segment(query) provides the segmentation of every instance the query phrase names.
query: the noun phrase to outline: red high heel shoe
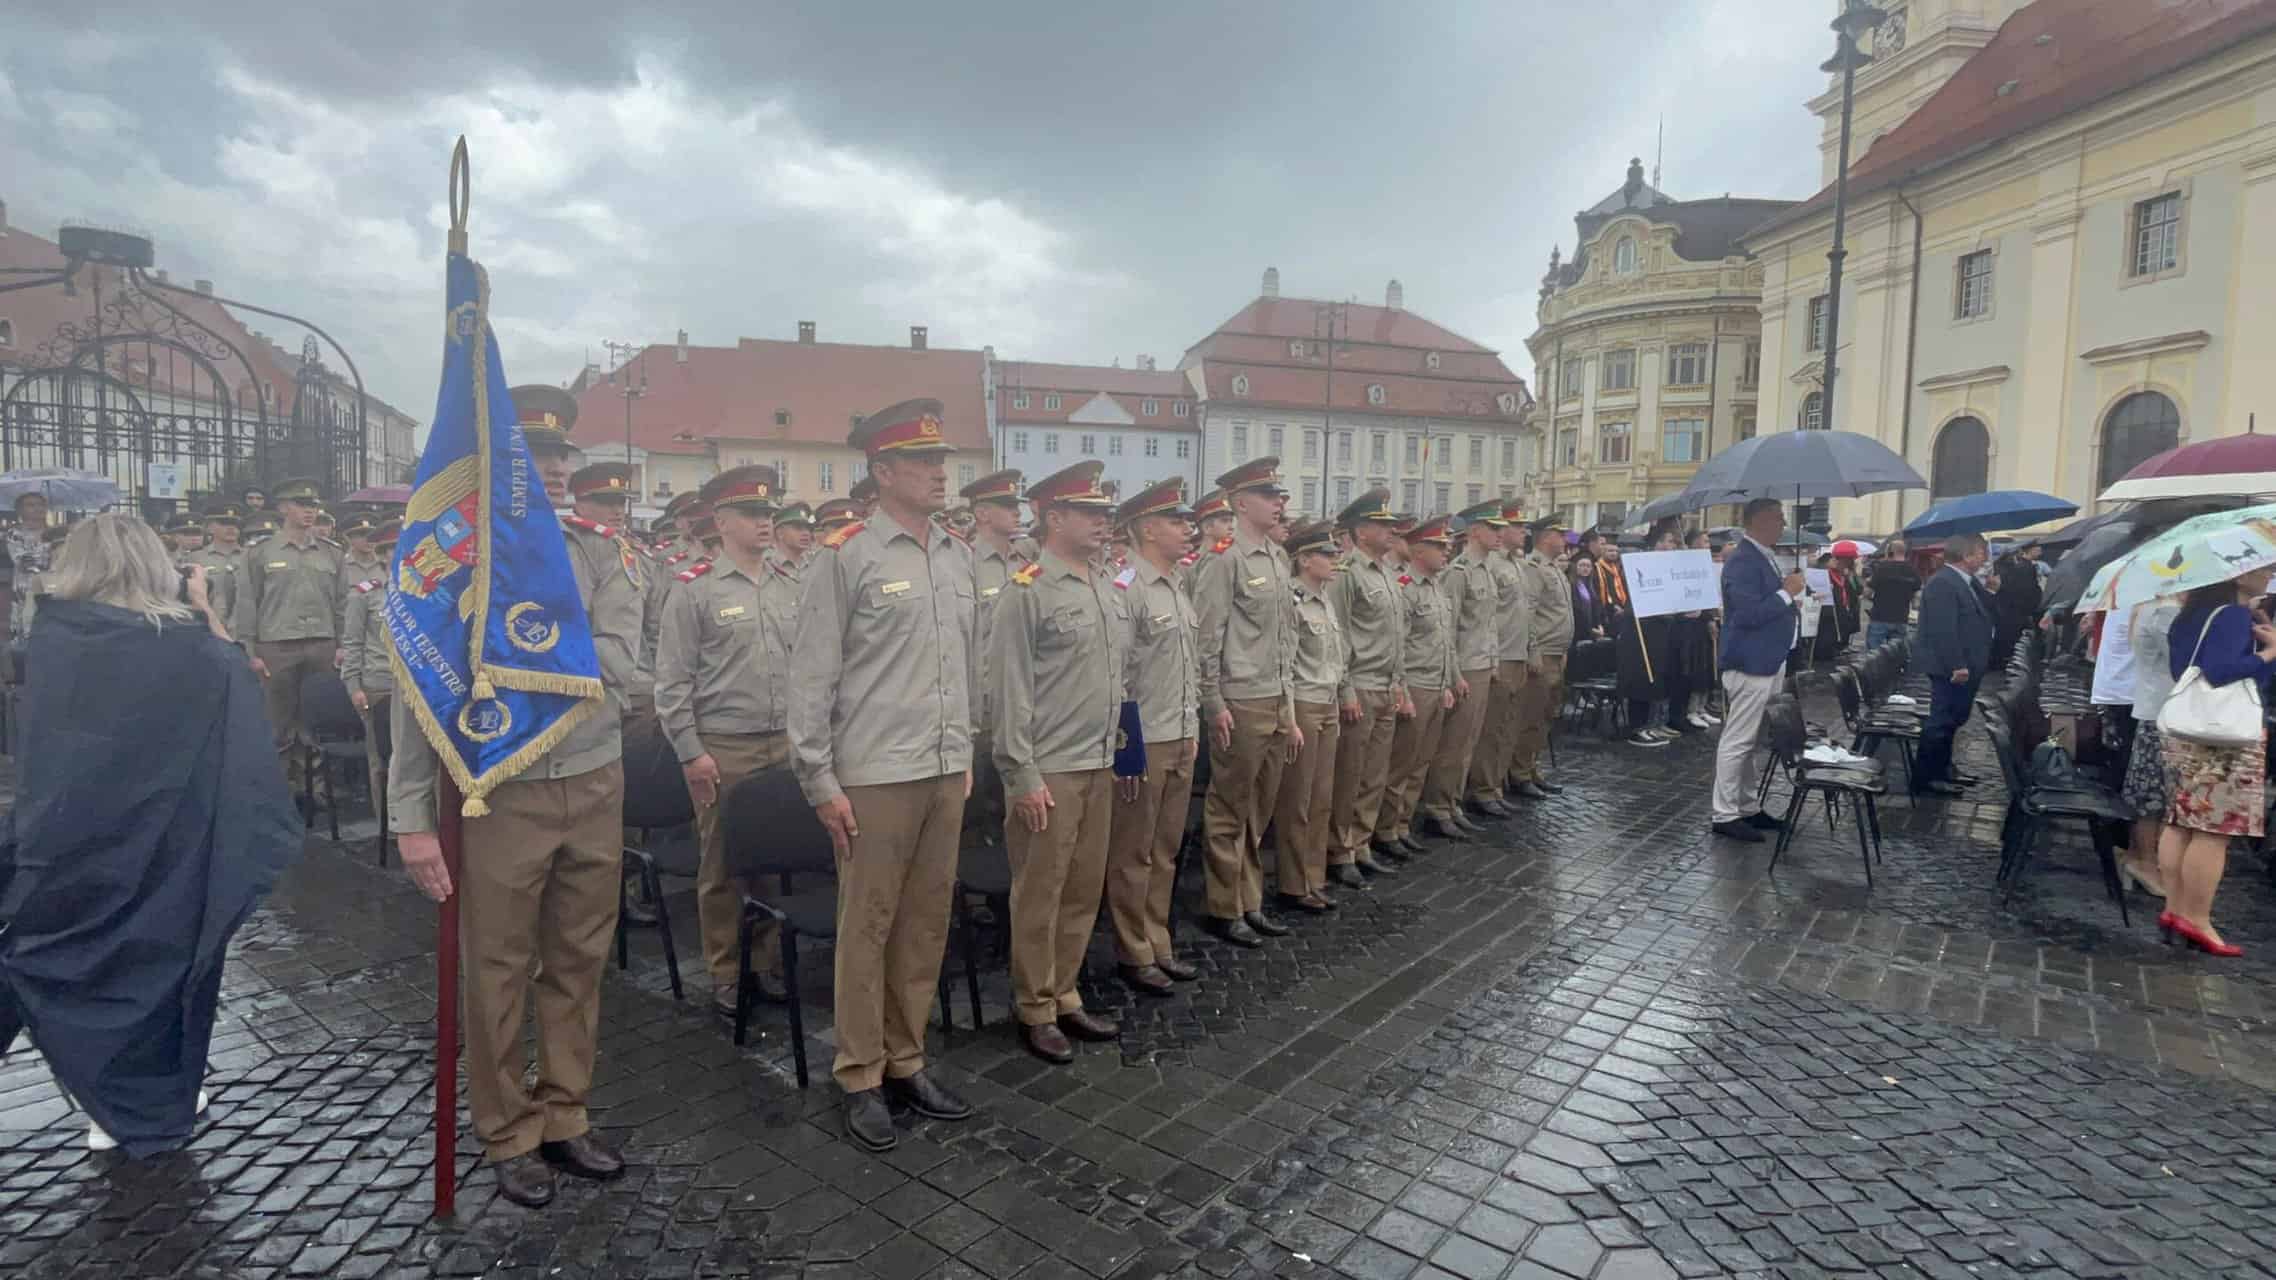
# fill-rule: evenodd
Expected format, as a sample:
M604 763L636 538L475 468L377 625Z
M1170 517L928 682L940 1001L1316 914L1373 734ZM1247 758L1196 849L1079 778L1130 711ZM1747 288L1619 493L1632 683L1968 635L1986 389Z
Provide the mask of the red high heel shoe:
M2212 956L2227 958L2240 957L2243 953L2241 948L2216 940L2193 923L2179 916L2170 916L2171 929L2183 938L2189 947L2203 951Z
M2156 921L2162 940L2169 946L2176 945L2175 917L2170 910L2161 910Z

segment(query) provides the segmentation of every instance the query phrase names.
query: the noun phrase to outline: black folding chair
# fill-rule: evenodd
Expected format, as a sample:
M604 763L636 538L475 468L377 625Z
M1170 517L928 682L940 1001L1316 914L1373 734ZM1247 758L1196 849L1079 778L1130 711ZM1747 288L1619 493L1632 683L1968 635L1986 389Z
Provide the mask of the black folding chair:
M751 955L755 931L762 919L778 925L797 1080L804 1089L809 1079L798 963L798 939L802 936L834 942L837 936L837 889L832 841L800 789L792 770L786 764L751 775L729 788L722 800L726 855L730 868L742 883L756 887L772 876L780 891L763 899L746 890L742 899L733 1043L745 1044L749 1012L757 997L752 984Z
M1876 799L1887 792L1880 765L1818 764L1807 759L1807 728L1798 702L1790 693L1773 696L1765 710L1762 733L1774 760L1784 771L1791 787L1790 800L1769 868L1772 872L1794 838L1803 808L1812 793L1820 797L1831 825L1844 798L1850 801L1861 860L1870 889L1873 883L1873 864L1882 854Z
M340 839L336 772L341 765L351 762L365 770L370 745L365 740L363 723L339 674L333 670L310 671L301 679L300 696L303 723L311 739L305 750L303 773L304 811L313 816L317 777L323 780L324 805L329 817L330 837L336 844ZM381 795L372 797L374 819L380 819L379 861L385 863L386 837Z
M696 876L701 852L692 829L694 808L677 755L661 728L653 723L624 742L624 775L623 826L637 833L638 845L627 844L622 852L648 901L655 905L656 923L675 999L685 999L670 917L660 886L663 871L692 878ZM621 907L615 936L620 970L629 967L628 916L630 894L620 880Z
M2130 912L2118 870L2117 849L2132 818L2131 810L2115 792L2082 779L2077 788L2035 785L2017 742L2011 707L2005 698L1979 698L1978 703L2008 790L2009 806L1996 881L2012 891L2044 833L2064 822L2080 822L2096 852L2107 895L2120 907L2122 923L2130 925Z

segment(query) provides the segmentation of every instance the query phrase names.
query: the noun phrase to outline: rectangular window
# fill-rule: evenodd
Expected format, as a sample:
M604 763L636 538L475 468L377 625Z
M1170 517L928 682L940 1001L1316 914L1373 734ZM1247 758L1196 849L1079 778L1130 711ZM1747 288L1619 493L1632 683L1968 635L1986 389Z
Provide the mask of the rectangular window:
M2134 205L2130 275L2137 277L2151 276L2178 267L2181 194L2172 191Z
M1121 456L1123 452L1123 438L1119 434L1108 437L1108 456Z
M1378 470L1384 469L1388 464L1388 434L1383 432L1374 432L1371 439L1371 455L1373 467Z
M957 478L959 490L973 484L976 478L976 467L972 464L959 464L957 470Z
M1420 482L1416 480L1404 480L1401 487L1401 509L1412 513L1418 505Z
M1142 404L1142 414L1149 417L1158 415L1159 411L1158 401L1154 399L1143 399Z
M1481 436L1470 436L1469 441L1469 455L1468 466L1474 470L1482 469L1485 465L1485 439Z
M1176 457L1180 459L1186 459L1190 457L1191 443L1190 439L1180 438L1176 444Z
M1043 453L1047 455L1056 455L1059 451L1059 437L1056 432L1045 432L1043 436Z
M1687 417L1667 420L1663 425L1663 437L1661 445L1661 461L1674 463L1695 463L1704 460L1706 428L1704 419Z
M1048 411L1055 411L1061 409L1061 397L1057 394L1051 393L1044 396L1044 408Z
M1352 464L1353 458L1354 432L1346 430L1337 432L1336 462L1340 465L1348 466Z
M1632 450L1631 423L1600 423L1598 427L1598 462L1604 464L1622 464L1630 461Z
M1014 393L1011 403L1013 408L1026 411L1030 406L1030 396L1025 392Z
M1706 384L1708 371L1708 348L1706 343L1673 344L1668 350L1667 369L1667 381L1670 386L1697 386Z
M1231 460L1236 462L1248 460L1249 455L1249 431L1246 423L1237 423L1232 426L1231 435Z
M1027 431L1016 431L1012 433L1011 441L1012 451L1024 453L1030 449L1030 437Z
M1284 444L1285 428L1280 425L1271 425L1268 430L1269 448L1268 452L1271 456L1278 457L1284 456Z
M1809 300L1806 311L1806 351L1814 352L1823 350L1826 336L1827 295L1818 295Z
M775 425L780 426L788 426L790 423L790 415L789 411L782 409L776 409L774 416Z
M1451 473L1455 448L1453 436L1440 436L1433 442L1432 455L1435 465L1435 469L1441 473Z
M1558 453L1559 465L1569 467L1578 465L1580 441L1580 430L1576 427L1561 429L1558 434Z
M1744 440L1753 438L1756 431L1756 421L1752 414L1738 416L1734 424L1734 440Z
M1306 430L1303 434L1303 461L1308 464L1318 463L1319 457L1320 432L1312 430Z
M1631 348L1604 352L1601 358L1601 370L1600 391L1621 391L1632 390L1635 386L1635 353Z
M1351 500L1353 481L1348 477L1339 477L1335 482L1335 504L1339 510L1348 505Z
M1746 343L1740 374L1739 385L1746 388L1759 387L1762 349L1760 339L1753 339Z
M1565 358L1560 368L1560 379L1561 395L1567 397L1577 397L1583 393L1585 372L1585 358L1576 356Z
M1408 433L1405 438L1405 463L1410 467L1419 465L1422 439L1419 435Z
M1465 507L1475 505L1482 501L1483 488L1482 484L1468 484L1465 491Z
M1982 250L1960 256L1957 266L1954 313L1956 320L1985 316L1989 312L1993 279L1993 256L1991 250Z
M1513 473L1518 469L1517 456L1517 440L1506 438L1503 442L1501 468L1506 473Z
M673 491L669 477L659 475L656 480L655 493L658 496L669 496Z
M1452 490L1452 484L1448 482L1440 482L1435 485L1435 494L1434 513L1444 513L1450 510Z
M834 483L833 464L824 460L817 465L818 481L821 492L828 494L835 492Z
M1150 458L1159 456L1159 437L1149 436L1144 439L1143 446L1143 455Z
M1625 502L1603 502L1598 505L1597 528L1616 531L1626 523L1629 505Z
M1303 509L1307 512L1316 509L1318 501L1318 480L1311 478L1306 478L1301 483L1302 501Z
M1173 412L1175 417L1182 418L1189 416L1190 406L1188 402L1178 401L1173 404Z
M1092 457L1098 453L1095 435L1084 434L1079 437L1079 455L1085 457Z

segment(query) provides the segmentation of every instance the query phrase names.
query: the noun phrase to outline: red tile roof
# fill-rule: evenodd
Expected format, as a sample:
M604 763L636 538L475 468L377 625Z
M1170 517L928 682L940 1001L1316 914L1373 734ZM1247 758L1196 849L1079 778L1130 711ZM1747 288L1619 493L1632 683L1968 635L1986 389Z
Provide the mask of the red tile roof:
M1391 375L1338 369L1333 377L1333 409L1381 415L1468 418L1517 425L1529 400L1524 383L1514 376L1492 381ZM1316 410L1321 407L1326 376L1322 371L1280 366L1232 364L1211 360L1203 364L1209 400L1267 407ZM1516 395L1515 411L1504 413L1496 401L1504 392ZM1368 387L1381 384L1386 394L1382 405L1370 402ZM1234 378L1247 377L1247 394L1236 394Z
M2246 39L2276 31L2276 0L2039 0L2013 13L1991 40L1901 124L1884 135L1850 166L1849 187L1851 197L1889 187L2170 73ZM1755 236L1832 205L1831 185L1810 200L1756 228Z
M1260 296L1218 327L1212 336L1231 334L1258 335L1282 340L1318 337L1318 307L1333 305L1341 307L1339 340L1427 350L1492 353L1487 349L1410 311L1356 303L1335 304L1314 300Z
M1330 380L1326 339L1315 337L1321 306L1336 305L1341 311L1334 346L1332 408L1393 416L1477 417L1517 424L1530 400L1524 381L1493 351L1406 310L1358 304L1331 304L1310 300L1259 297L1187 351L1183 365L1202 368L1207 399L1290 409L1319 409ZM1497 402L1504 392L1516 396L1514 412L1504 413ZM1372 403L1367 390L1376 384L1384 387L1384 402ZM1234 378L1248 378L1247 394L1235 394ZM1302 355L1290 349L1297 339L1307 343Z
M674 344L649 345L626 366L634 383L645 375L645 394L632 400L632 437L637 447L668 453L703 453L715 440L766 441L843 446L854 417L912 398L929 397L943 401L943 433L961 449L988 450L982 352L967 350L743 339L733 347L688 346L684 362ZM600 442L623 440L626 408L619 386L628 374L620 368L618 385L599 378L579 393L578 439Z
M1165 371L1114 367L1010 361L997 365L997 385L1001 387L1060 390L1103 391L1169 398L1190 395L1190 388L1182 374L1174 370Z
M1177 416L1176 403L1194 404L1195 399L1190 382L1183 372L1093 366L1008 362L997 365L998 423L1053 425L1069 423L1075 414L1103 393L1131 417L1135 425L1166 432L1199 431L1199 417L1189 409L1186 417ZM1046 408L1051 393L1060 397L1060 408ZM1151 416L1144 412L1146 401L1153 401L1156 410ZM1025 408L1016 403L1022 394L1028 400Z

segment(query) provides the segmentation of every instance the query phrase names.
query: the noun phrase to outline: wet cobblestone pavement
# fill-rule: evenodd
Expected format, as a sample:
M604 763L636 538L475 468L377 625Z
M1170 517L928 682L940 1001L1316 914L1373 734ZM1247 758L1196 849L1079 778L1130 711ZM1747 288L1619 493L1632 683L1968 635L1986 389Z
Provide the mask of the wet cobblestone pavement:
M395 875L372 868L368 823L339 848L318 840L234 947L213 1058L213 1110L190 1151L140 1165L84 1151L84 1127L28 1052L0 1061L0 1274L34 1276L779 1276L931 1278L1582 1280L1680 1276L2276 1276L2276 893L2257 854L2236 855L2217 911L2242 961L2210 961L2159 946L2145 897L2124 927L2083 847L2052 846L2007 898L1991 888L2001 799L1884 807L1888 852L1869 893L1846 822L1837 836L1816 815L1771 876L1768 849L1712 841L1704 829L1708 742L1646 752L1567 732L1558 775L1570 788L1470 844L1449 844L1258 953L1195 939L1203 980L1141 1005L1117 984L1101 937L1091 1001L1123 1019L1123 1037L1055 1070L1013 1044L1000 956L984 956L986 1029L975 1032L953 956L954 1029L937 1041L943 1070L981 1109L963 1125L901 1119L901 1147L872 1157L837 1138L834 1087L795 1088L780 1011L763 1010L742 1052L709 1013L685 882L671 895L688 999L673 1001L653 932L636 934L632 967L607 983L594 1120L631 1163L616 1184L572 1184L543 1212L507 1205L467 1154L456 1223L427 1222L433 912ZM828 1062L827 963L806 964L812 1054Z

